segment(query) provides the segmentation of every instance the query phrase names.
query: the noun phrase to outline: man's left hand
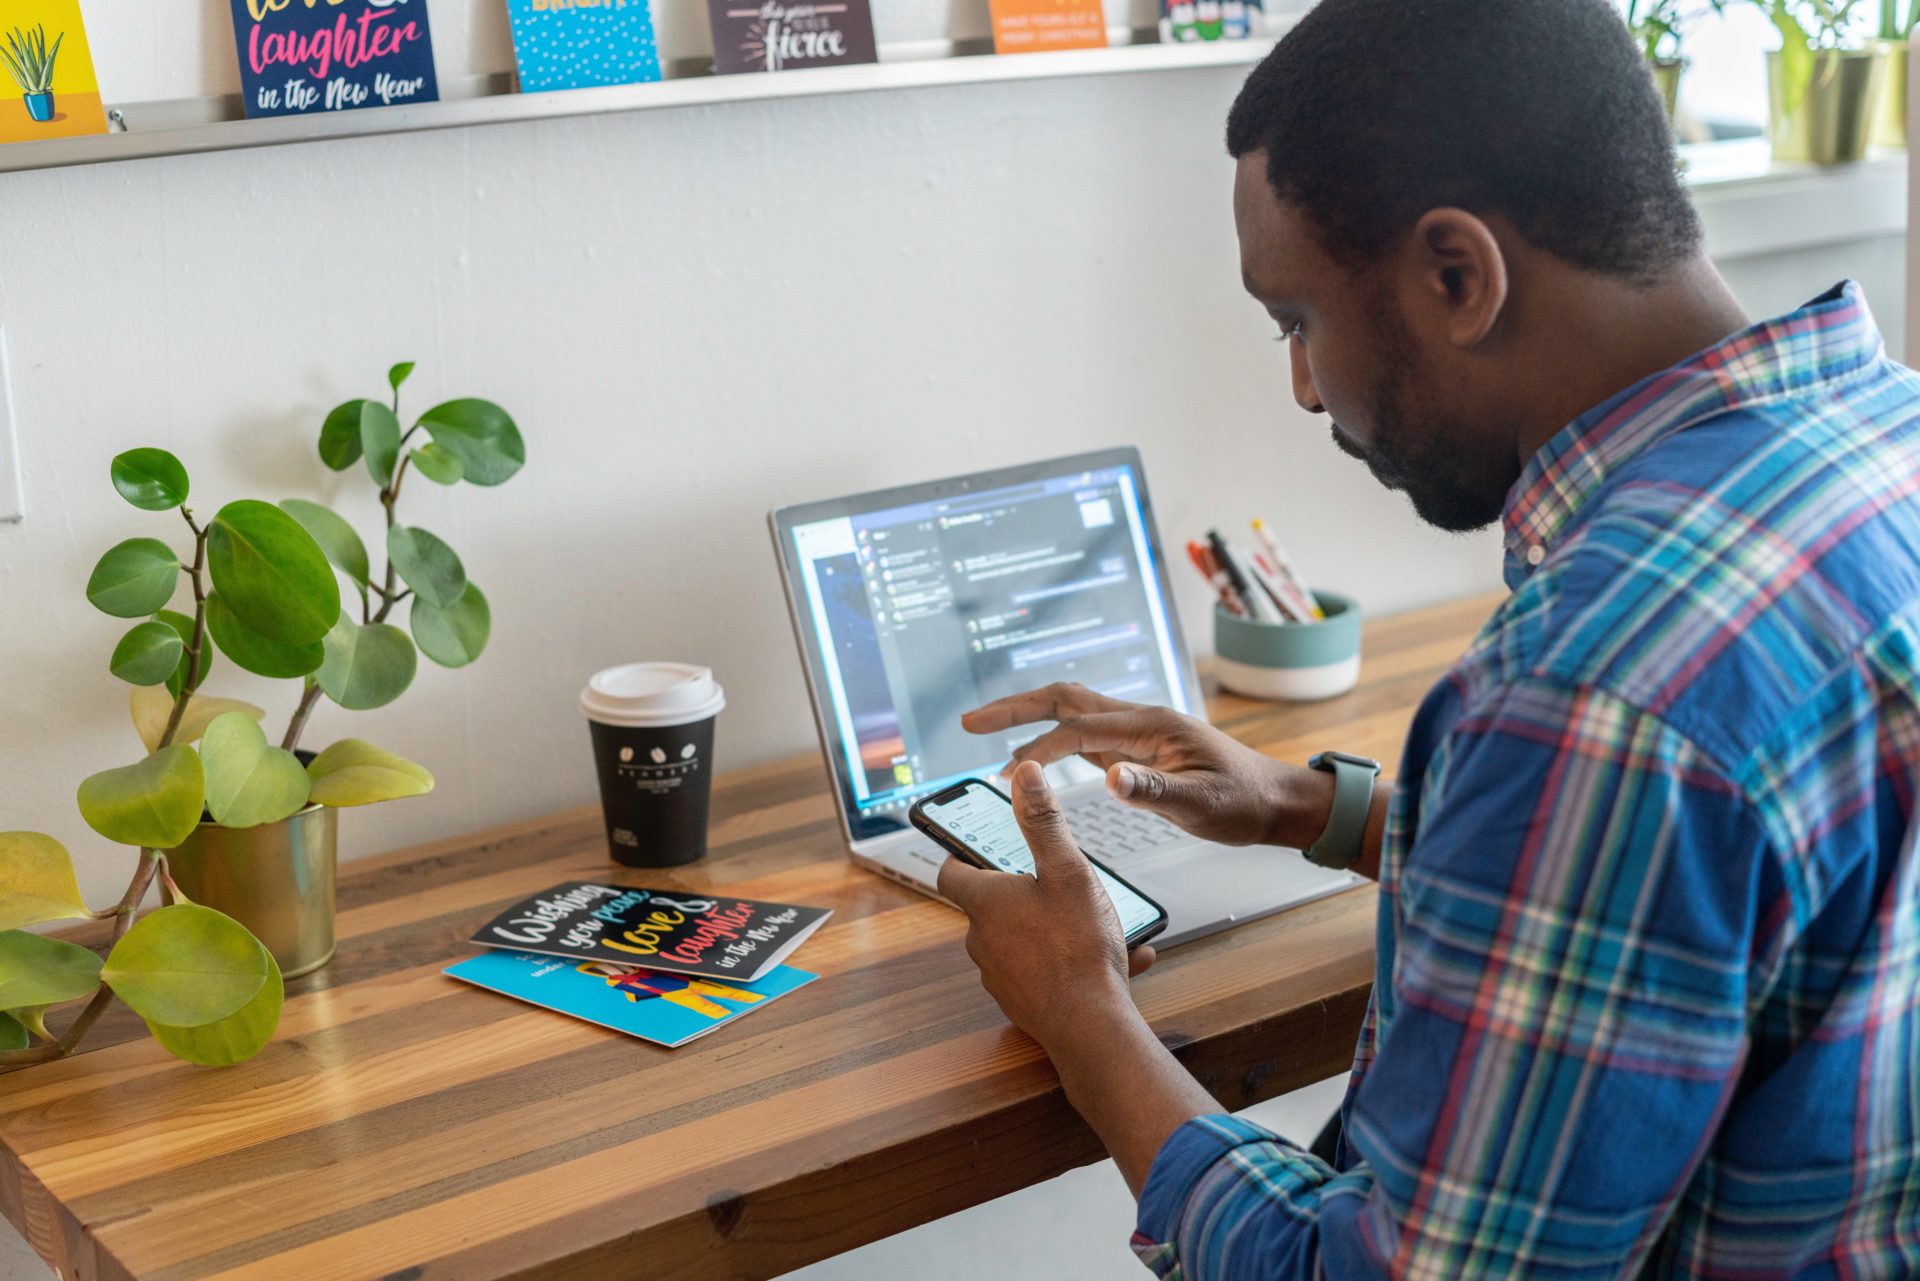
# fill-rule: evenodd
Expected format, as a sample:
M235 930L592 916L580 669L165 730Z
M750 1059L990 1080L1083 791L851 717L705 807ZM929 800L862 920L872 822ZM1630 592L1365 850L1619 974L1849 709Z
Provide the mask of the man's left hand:
M1033 877L978 869L950 856L938 876L938 891L969 915L968 952L981 971L982 983L1011 1021L1052 1053L1061 1042L1117 1015L1137 1019L1127 987L1128 978L1153 964L1153 948L1143 945L1128 955L1118 918L1091 865L1075 843L1040 765L1028 761L1013 771L1011 793L1017 820L1033 854L1037 874Z

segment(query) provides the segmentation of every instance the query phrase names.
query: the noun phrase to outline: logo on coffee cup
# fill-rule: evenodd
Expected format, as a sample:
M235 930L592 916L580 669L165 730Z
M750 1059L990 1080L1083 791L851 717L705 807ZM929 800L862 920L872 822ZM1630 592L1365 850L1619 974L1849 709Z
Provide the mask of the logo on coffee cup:
M659 764L665 763L668 758L666 752L660 747L656 746L650 750L649 754L650 758L654 763Z
M692 743L688 743L681 748L680 756L682 760L689 759L695 756L697 750L696 745Z
M625 746L619 749L619 758L624 763L631 762L634 755L633 749L629 746Z

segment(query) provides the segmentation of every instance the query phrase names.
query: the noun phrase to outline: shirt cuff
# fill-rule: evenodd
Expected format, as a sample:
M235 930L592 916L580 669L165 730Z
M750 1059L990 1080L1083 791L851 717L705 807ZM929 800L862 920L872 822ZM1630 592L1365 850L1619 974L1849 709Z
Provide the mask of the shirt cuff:
M1285 1140L1260 1126L1229 1115L1207 1115L1187 1121L1169 1137L1155 1157L1140 1195L1135 1245L1172 1243L1177 1224L1193 1189L1203 1174L1232 1150L1247 1143L1275 1143L1291 1147Z

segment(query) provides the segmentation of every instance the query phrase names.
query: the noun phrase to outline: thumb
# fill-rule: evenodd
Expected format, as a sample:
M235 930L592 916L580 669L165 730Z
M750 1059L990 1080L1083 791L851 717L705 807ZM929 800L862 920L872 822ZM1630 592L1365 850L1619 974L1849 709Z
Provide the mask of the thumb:
M1084 871L1086 864L1071 835L1058 802L1038 761L1025 761L1015 770L1011 779L1013 804L1017 820L1033 854L1037 878L1042 881Z
M1205 814L1210 805L1204 787L1197 778L1184 774L1169 773L1136 763L1120 762L1109 768L1106 779L1109 792L1117 799L1133 807L1151 811L1182 825Z

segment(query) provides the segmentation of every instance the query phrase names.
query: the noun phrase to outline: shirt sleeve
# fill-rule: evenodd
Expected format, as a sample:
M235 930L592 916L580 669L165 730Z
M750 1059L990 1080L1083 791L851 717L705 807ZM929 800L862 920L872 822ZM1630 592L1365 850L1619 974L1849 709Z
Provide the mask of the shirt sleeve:
M1738 788L1686 738L1658 719L1602 692L1524 681L1462 715L1428 765L1419 828L1398 874L1383 881L1383 948L1375 998L1382 1040L1347 1110L1348 1169L1339 1172L1256 1126L1224 1115L1191 1120L1163 1145L1143 1189L1134 1250L1159 1276L1187 1281L1277 1281L1298 1278L1614 1278L1637 1274L1711 1140L1743 1066L1751 953L1768 865L1766 840Z

